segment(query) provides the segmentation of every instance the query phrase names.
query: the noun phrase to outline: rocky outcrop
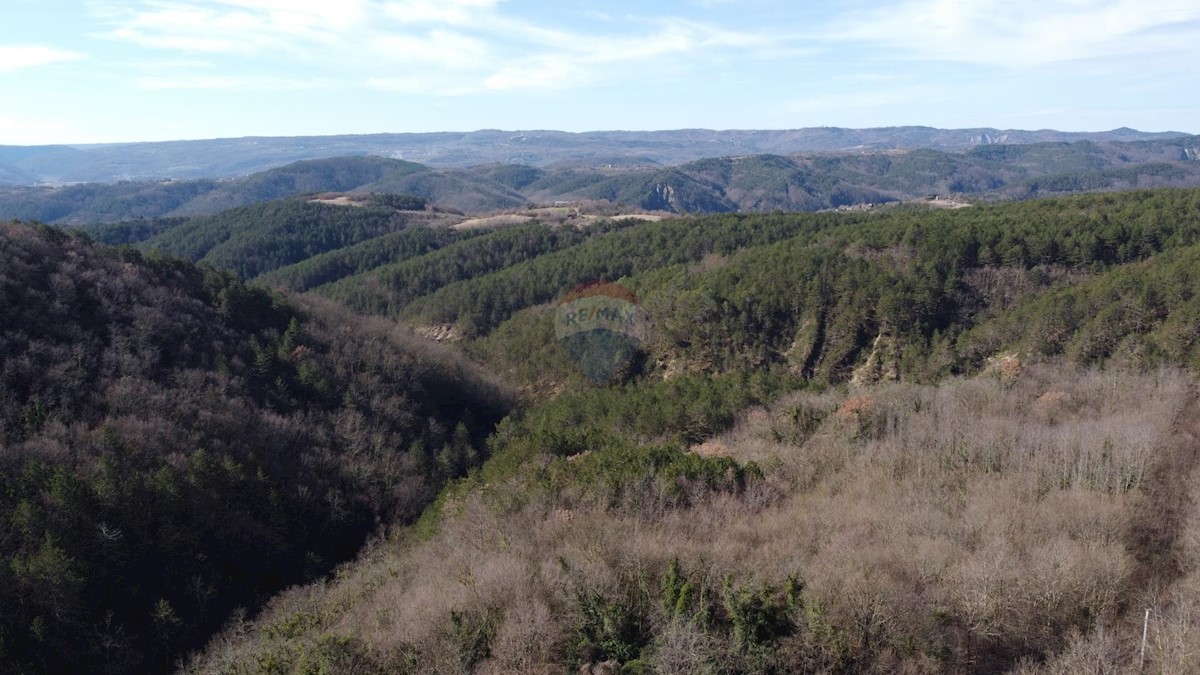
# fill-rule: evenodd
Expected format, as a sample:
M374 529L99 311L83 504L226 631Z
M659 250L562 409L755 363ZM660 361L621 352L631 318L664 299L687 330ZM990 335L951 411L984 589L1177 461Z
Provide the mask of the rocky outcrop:
M414 327L413 332L419 336L426 339L438 342L456 342L461 341L462 337L453 324L430 324Z
M975 135L970 138L970 143L976 145L1003 144L1009 142L1010 135L1006 133L994 135L990 134Z
M850 382L852 386L861 386L886 382L900 381L899 361L900 353L898 341L894 338L880 333L873 342L872 349L866 360L854 370Z

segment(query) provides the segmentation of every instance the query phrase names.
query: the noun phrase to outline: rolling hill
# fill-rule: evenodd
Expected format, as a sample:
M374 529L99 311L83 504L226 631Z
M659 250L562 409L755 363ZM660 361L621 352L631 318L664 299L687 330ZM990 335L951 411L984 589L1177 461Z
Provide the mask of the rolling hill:
M374 157L350 157L305 161L236 179L75 185L61 188L0 187L0 217L76 225L146 218L200 215L296 195L324 192L393 193L418 196L445 208L471 213L485 213L556 201L605 202L643 210L694 213L745 211L812 211L853 205L917 199L930 194L951 195L974 200L997 200L1103 190L1199 185L1200 181L1200 145L1193 136L1150 141L1054 142L1019 145L981 145L959 153L928 149L784 155L755 154L697 160L674 166L568 166L540 168L518 164L490 164L464 169L436 169L413 163Z
M473 173L434 170L414 163L373 157L346 157L300 162L233 180L189 180L158 182L123 182L109 185L94 183L55 188L0 187L0 217L70 225L109 223L136 219L215 214L225 210L298 195L332 192L388 193L420 196L453 207L474 211L490 211L524 204L526 198L501 184Z
M959 152L982 144L1019 144L1089 140L1098 142L1150 140L1186 136L1178 132L1148 133L1125 128L1102 132L1079 132L1004 130L985 128L949 130L912 126L866 129L826 127L788 130L738 130L604 131L583 133L485 130L464 133L388 134L310 137L267 137L77 146L0 146L0 162L7 162L41 182L56 184L68 183L238 177L302 160L371 155L409 160L433 166L462 168L489 163L516 163L543 167L563 162L583 162L590 165L639 163L671 165L714 156L816 152L853 152L924 148Z

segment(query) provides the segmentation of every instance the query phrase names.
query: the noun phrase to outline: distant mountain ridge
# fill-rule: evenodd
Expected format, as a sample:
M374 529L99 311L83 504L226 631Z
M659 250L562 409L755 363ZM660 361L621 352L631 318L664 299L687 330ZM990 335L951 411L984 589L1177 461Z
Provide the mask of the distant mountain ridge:
M361 156L302 161L239 178L78 184L64 187L0 187L0 219L18 219L70 225L114 222L143 218L198 216L293 196L327 192L414 195L443 208L469 213L484 213L555 201L604 202L641 210L698 213L745 211L811 211L855 205L919 199L929 195L954 195L972 200L1018 199L1067 193L1159 187L1200 187L1200 138L1193 136L1148 141L1052 142L1017 145L985 144L961 152L927 149L782 155L758 154L705 158L678 165L586 166L539 167L523 164L494 163L466 168L436 168L403 160Z
M1127 128L1098 132L1065 132L1053 130L939 129L917 125L862 129L819 127L784 130L732 130L602 131L590 132L481 130L470 132L402 133L297 137L260 137L68 146L0 146L0 184L66 183L238 177L301 160L360 155L372 155L418 162L431 166L460 168L492 163L517 163L540 167L569 163L592 165L677 164L715 156L922 149L961 151L980 145L1091 141L1096 142L1127 142L1176 138L1189 135L1181 132L1144 132Z

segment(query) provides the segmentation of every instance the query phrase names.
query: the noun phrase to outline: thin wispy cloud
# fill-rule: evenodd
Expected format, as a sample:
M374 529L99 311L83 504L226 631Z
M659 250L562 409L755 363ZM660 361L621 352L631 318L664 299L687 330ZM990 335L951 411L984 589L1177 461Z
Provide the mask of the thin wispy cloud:
M112 25L107 37L146 47L197 53L296 56L317 47L338 46L360 26L365 17L366 3L361 0L343 0L335 4L310 0L203 0L196 2L177 2L168 0L117 6L106 4L98 6L101 18Z
M143 47L181 53L255 58L267 62L296 61L333 77L339 71L350 73L366 86L383 90L444 96L503 90L559 89L627 78L638 71L625 67L634 63L664 69L687 66L679 57L761 48L769 41L759 34L725 29L678 17L634 18L604 23L603 32L571 30L508 13L498 0L358 0L337 3L271 0L148 0L118 7L98 4L98 14L111 25L105 37ZM165 89L165 78L142 79L139 83ZM218 79L199 79L183 73L183 80L218 83Z
M824 39L855 42L887 48L912 58L1000 66L1028 67L1068 61L1163 54L1200 53L1200 5L1193 0L966 0L906 0L873 9L846 14L834 21Z
M631 36L601 36L581 40L578 36L555 37L539 52L507 62L486 79L487 88L495 90L534 89L582 85L629 78L631 71L636 77L647 78L647 72L632 71L625 67L631 64L657 63L662 68L679 65L678 58L686 56L693 58L716 49L757 47L764 43L763 39L754 35L719 30L689 22L671 22L655 21L652 32Z
M53 64L77 60L84 58L83 54L43 45L19 44L0 44L0 72L9 72Z
M75 138L94 141L279 133L360 133L491 128L523 129L790 128L814 125L885 126L896 124L1012 127L1194 129L1200 110L1195 64L1200 61L1200 3L1192 0L855 0L835 3L798 3L793 0L613 0L557 3L515 0L12 0L0 3L0 21L11 44L0 43L0 78L21 87L0 112L13 119L36 120L48 110L63 110ZM16 132L11 122L6 137L23 141L35 136ZM58 142L59 135L43 129L36 137Z

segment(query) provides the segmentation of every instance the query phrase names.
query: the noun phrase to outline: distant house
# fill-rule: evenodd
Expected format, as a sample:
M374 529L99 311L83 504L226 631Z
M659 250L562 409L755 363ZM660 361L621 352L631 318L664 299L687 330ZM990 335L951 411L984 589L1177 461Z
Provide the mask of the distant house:
M572 205L572 202L566 201L555 201L553 204L554 207L568 207Z

